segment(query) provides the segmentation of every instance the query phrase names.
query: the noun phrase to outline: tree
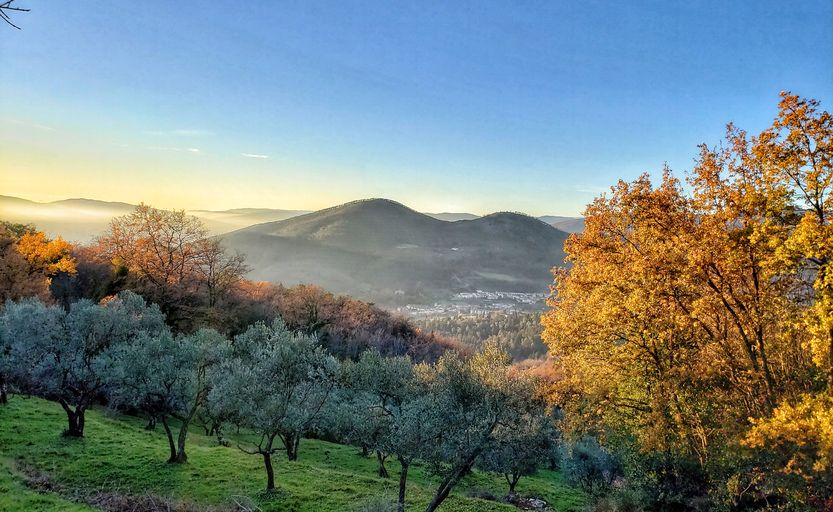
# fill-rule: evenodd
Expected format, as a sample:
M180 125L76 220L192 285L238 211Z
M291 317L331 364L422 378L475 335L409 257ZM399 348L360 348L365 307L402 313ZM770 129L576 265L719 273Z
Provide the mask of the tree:
M241 281L242 276L246 274L250 269L245 263L245 257L239 253L232 255L227 254L219 239L215 238L201 240L198 244L198 253L197 264L195 268L197 274L201 276L201 280L206 290L209 309L215 307L219 299L227 295L231 289Z
M493 345L487 345L484 350L468 359L463 359L455 353L449 353L443 356L432 370L421 369L431 374L423 376L430 382L430 394L435 413L444 420L435 442L427 446L422 456L442 479L425 512L431 512L437 509L463 477L470 472L477 460L493 446L500 432L516 428L528 407L534 391L533 381L523 375L510 372L510 357Z
M400 512L404 511L408 473L411 464L424 451L426 444L437 441L444 426L444 419L437 414L433 400L427 397L429 390L427 382L419 378L417 370L407 356L384 357L376 350L363 352L357 363L346 362L344 366L346 393L338 406L344 415L341 425L341 436L344 441L360 444L376 451L379 464L379 475L383 477L389 476L383 462L388 455L394 455L400 465L398 508Z
M213 387L209 395L209 402L214 413L229 418L237 424L250 428L260 437L251 447L238 446L244 453L262 455L267 475L267 491L275 490L274 473L271 457L279 448L275 443L276 438L281 440L290 460L296 458L299 438L320 416L322 409L334 386L338 363L318 346L314 338L290 332L282 321L277 319L270 325L258 323L234 339L232 355L221 364L213 379Z
M320 344L336 357L343 359L356 359L363 351L375 349L385 356L409 355L414 362L434 362L447 350L467 351L465 347L447 338L422 331L406 318L392 314L374 305L345 296L336 296L314 285L299 285L291 288L265 283L243 282L236 291L239 317L270 321L277 316L281 317L291 329L318 336Z
M133 213L113 219L107 233L99 239L99 251L111 260L116 267L124 268L133 279L131 288L160 306L171 324L186 331L194 321L195 314L200 307L214 308L219 301L247 270L241 255L228 255L219 241L208 238L207 231L199 219L186 214L184 210L160 210L141 203Z
M478 464L485 470L502 474L507 482L510 495L514 494L517 485L521 477L534 474L543 465L547 464L552 458L558 446L559 433L554 425L554 418L546 413L547 405L541 397L530 401L529 411L521 415L511 428L502 429L497 435L494 444L483 456Z
M813 289L812 306L807 313L805 321L812 334L810 345L815 362L826 373L828 393L833 396L833 169L833 115L826 111L819 111L819 101L802 98L782 91L778 115L771 128L763 132L755 142L752 152L768 173L767 177L788 193L796 212L803 212L781 249L780 254L795 272L811 274Z
M37 232L32 226L2 222L0 226L0 299L4 303L8 300L15 300L27 297L38 297L47 302L50 298L49 288L53 278L62 275L73 275L76 271L76 263L71 253L72 246L60 238L51 241L41 232Z
M8 303L3 316L3 330L5 338L11 341L11 357L17 369L18 376L27 388L45 397L58 401L67 415L68 425L65 435L71 437L83 437L85 412L103 392L114 370L113 350L128 342L141 332L157 333L165 330L164 317L156 306L148 306L141 297L130 292L123 292L99 305L85 299L74 303L68 312L54 306L48 306L36 299Z
M374 449L377 453L379 476L386 478L389 476L384 463L388 455L386 439L390 434L394 422L404 403L408 400L412 385L413 371L411 360L406 357L385 358L377 351L365 351L355 364L346 363L345 370L348 389L352 391L352 396L346 398L350 407L350 421L347 425L343 437L351 442Z
M586 208L586 230L569 238L565 246L571 268L557 270L549 310L543 319L545 341L558 368L557 399L567 410L567 424L574 435L603 432L642 454L632 460L665 461L662 471L646 471L697 494L736 503L742 496L725 494L735 488L747 499L766 499L769 493L782 493L750 469L773 460L764 451L750 452L736 448L754 425L763 425L779 411L790 411L819 392L830 392L833 309L828 307L828 260L831 248L830 228L831 144L833 121L827 112L818 112L816 102L783 93L779 113L772 127L754 138L729 124L724 143L715 149L704 145L685 189L667 168L656 187L646 175L630 183L621 182ZM727 481L749 482L749 486L720 485ZM647 486L660 489L661 481Z
M183 463L187 461L186 440L189 427L200 409L204 407L210 390L209 381L210 373L228 352L229 344L225 337L210 329L202 329L193 334L174 336L167 330L156 333L141 333L128 344L120 347L113 356L117 363L117 370L112 382L111 395L115 404L137 407L162 422L168 439L170 451L168 462ZM179 420L180 426L176 444L168 420L169 416Z

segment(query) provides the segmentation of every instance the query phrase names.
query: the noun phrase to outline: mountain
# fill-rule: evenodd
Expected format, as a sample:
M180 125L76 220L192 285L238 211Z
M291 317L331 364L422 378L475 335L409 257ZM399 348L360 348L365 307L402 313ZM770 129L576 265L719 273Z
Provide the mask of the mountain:
M16 223L33 224L51 236L61 236L69 241L87 242L107 229L112 218L130 213L135 209L135 205L121 202L111 202L79 198L42 203L9 196L0 196L0 220ZM202 210L193 210L187 212L201 219L211 234L221 234L255 224L283 220L310 212L299 210L288 210L257 208L240 208L220 211Z
M474 214L466 213L443 212L439 213L424 213L427 215L436 219L446 221L453 222L461 220L472 220L478 218L479 216Z
M0 219L15 223L30 223L54 237L59 235L68 240L77 241L88 241L94 236L105 230L113 217L130 213L136 206L125 203L100 201L87 199L70 199L44 203L6 196L0 196Z
M551 225L560 230L569 233L578 233L584 230L584 217L569 217L548 215L548 216L537 217L544 222Z
M568 235L535 218L515 213L497 213L473 219L448 222L415 211L401 204L386 199L372 199L353 202L281 221L256 225L227 234L223 238L225 245L246 254L253 269L250 278L287 284L314 283L336 292L346 293L381 302L388 302L398 297L403 301L434 300L447 297L456 292L480 290L493 291L546 292L551 279L550 268L563 262L563 243Z

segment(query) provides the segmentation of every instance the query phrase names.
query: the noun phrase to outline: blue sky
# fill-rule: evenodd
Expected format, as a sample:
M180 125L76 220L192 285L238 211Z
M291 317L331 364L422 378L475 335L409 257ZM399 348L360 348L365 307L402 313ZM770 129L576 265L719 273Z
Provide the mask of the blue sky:
M184 208L272 207L313 209L364 197L389 197L424 211L522 211L532 214L573 214L619 178L631 179L644 171L659 172L664 162L681 172L691 167L697 143L717 144L728 120L754 132L769 125L782 89L819 99L827 110L833 100L833 2L351 2L212 2L114 1L90 3L17 0L33 10L14 17L22 31L0 26L0 193L42 200L81 196Z

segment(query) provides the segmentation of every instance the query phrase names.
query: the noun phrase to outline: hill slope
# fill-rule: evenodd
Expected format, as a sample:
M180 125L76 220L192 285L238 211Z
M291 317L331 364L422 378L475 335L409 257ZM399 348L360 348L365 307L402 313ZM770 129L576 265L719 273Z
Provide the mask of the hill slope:
M392 294L411 296L423 295L432 300L459 291L486 290L544 292L550 282L550 268L563 262L563 243L568 235L535 218L513 213L498 213L470 220L446 222L415 211L395 202L382 199L373 199L349 203L283 221L256 225L227 234L224 239L227 246L245 253L253 270L251 278L291 284L313 282L331 290L382 301Z
M110 492L110 498L158 498L181 505L175 510L233 510L234 501L257 505L261 511L335 512L354 511L370 501L395 499L398 467L395 461L388 462L391 479L377 477L375 458L361 456L357 448L313 440L302 440L298 461L290 463L282 456L274 456L278 492L274 496L262 495L265 476L260 457L245 454L236 448L233 435L231 447L218 446L214 438L202 435L195 424L188 436L189 462L183 465L166 464L167 446L163 430L144 431L142 419L88 411L86 437L82 439L61 438L66 417L57 403L14 395L7 406L0 407L0 511L17 511L92 510L70 503L61 497L85 498L96 491ZM518 510L510 505L469 497L468 490L485 489L497 495L506 494L506 484L502 477L477 471L465 478L441 509L448 512L503 511ZM554 510L579 512L586 501L581 492L564 484L559 473L542 471L536 475L522 478L518 485L518 492L542 497L553 505ZM409 510L423 510L438 482L420 465L415 465L409 473L408 498ZM45 494L38 494L23 484L27 479Z

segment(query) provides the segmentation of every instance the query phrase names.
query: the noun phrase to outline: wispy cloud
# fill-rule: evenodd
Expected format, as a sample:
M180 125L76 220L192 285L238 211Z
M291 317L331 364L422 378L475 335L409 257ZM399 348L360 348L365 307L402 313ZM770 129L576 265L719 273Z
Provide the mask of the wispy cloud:
M201 152L199 148L183 147L166 147L154 146L150 146L146 148L148 149L162 151L187 152L196 154Z
M5 121L11 124L39 130L44 131L56 131L56 128L46 125L34 122L16 119L9 119Z
M213 135L213 132L207 130L197 129L174 129L172 130L160 130L146 131L147 134L156 136L173 137L200 137Z
M245 153L241 153L241 155L248 158L265 159L269 159L270 157L269 155L261 154Z

